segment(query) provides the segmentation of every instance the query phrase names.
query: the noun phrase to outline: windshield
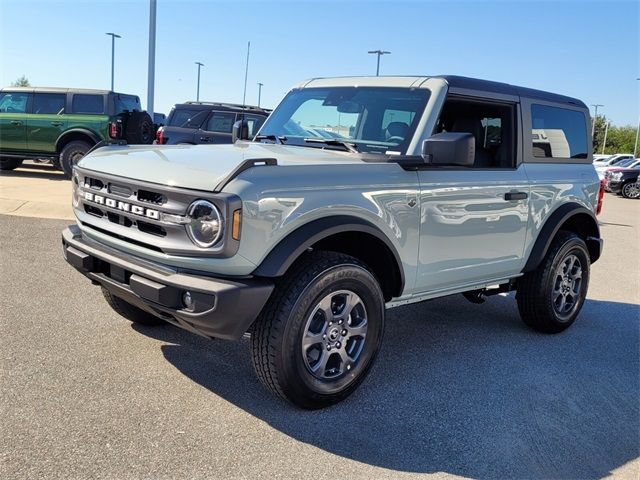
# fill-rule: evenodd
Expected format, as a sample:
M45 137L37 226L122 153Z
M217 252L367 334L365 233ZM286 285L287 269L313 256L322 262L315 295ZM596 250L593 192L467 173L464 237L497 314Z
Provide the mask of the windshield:
M380 153L392 152L405 153L414 131L429 97L429 91L425 89L393 88L384 87L333 87L329 88L305 88L291 91L269 117L260 131L260 136L273 136L287 139L283 143L318 148L336 148L333 142L305 141L311 139L336 140L353 144L359 152Z

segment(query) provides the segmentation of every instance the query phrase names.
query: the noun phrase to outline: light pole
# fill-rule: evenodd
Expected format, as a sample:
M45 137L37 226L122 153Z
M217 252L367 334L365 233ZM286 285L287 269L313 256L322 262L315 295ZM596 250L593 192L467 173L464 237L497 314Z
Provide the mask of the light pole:
M261 101L261 91L262 87L264 84L259 82L257 83L258 87L258 99L257 106L260 107Z
M115 45L115 38L122 38L121 36L110 32L105 34L108 35L112 37L112 41L111 64L111 89L113 92L114 88L114 67Z
M381 55L390 54L392 53L389 51L378 50L374 50L372 51L368 51L369 54L375 54L377 55L377 59L376 76L379 76L380 60Z
M148 65L148 79L147 102L147 111L153 120L154 117L154 93L155 71L155 57L156 35L156 0L150 0L149 27L149 42Z
M603 141L602 152L601 152L603 155L605 150L607 138L609 125L610 125L610 122L607 122L605 128L604 139Z
M637 128L635 141L634 146L634 158L636 158L637 149L639 136L640 132L640 116L639 114L638 124ZM640 78L636 78L636 81L640 81Z
M202 66L204 66L204 64L200 62L195 62L196 65L198 65L197 82L197 92L196 101L199 101L200 83L200 71Z
M595 132L595 125L597 117L598 107L601 107L605 105L599 104L591 104L591 106L593 106L595 110L594 115L592 127L592 142Z

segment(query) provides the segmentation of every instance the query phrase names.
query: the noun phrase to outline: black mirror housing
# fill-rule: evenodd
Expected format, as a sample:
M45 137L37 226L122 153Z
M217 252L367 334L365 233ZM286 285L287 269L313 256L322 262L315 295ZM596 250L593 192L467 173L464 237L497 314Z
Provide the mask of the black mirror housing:
M249 131L248 124L245 120L241 120L234 123L232 131L232 144L239 140L249 140Z
M453 132L443 132L432 136L424 140L422 147L422 157L426 163L433 164L440 164L462 166L473 166L475 155L475 139L473 135L469 133Z

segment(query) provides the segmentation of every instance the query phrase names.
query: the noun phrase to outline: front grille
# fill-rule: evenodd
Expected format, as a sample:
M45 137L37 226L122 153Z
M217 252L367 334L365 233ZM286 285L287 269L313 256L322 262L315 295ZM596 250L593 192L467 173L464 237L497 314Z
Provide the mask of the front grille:
M109 183L108 189L109 193L120 196L125 197L130 197L132 193L131 189L128 187L115 184L111 183Z
M223 226L222 240L218 244L206 250L195 245L188 236L186 228L187 221L186 217L189 207L195 200L206 199L214 203L220 210L225 218L230 218L234 211L242 208L241 200L235 195L220 193L197 191L162 185L100 173L76 167L75 170L78 181L74 196L77 202L74 211L80 223L95 232L148 249L174 255L191 256L228 256L236 252L240 242L231 238L228 229Z
M137 199L143 202L153 203L157 205L161 205L167 202L167 198L163 194L142 189L138 189Z

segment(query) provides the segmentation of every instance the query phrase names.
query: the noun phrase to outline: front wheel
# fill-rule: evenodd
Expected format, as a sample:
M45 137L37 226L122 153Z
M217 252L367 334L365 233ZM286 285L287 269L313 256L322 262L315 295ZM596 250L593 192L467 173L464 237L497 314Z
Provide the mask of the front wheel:
M252 337L252 362L257 375L263 384L274 393L302 408L315 409L335 404L350 395L363 380L370 369L380 347L384 328L384 298L378 282L366 266L353 257L332 252L311 252L286 275L276 289L255 325Z
M518 282L516 299L521 318L532 329L545 333L558 333L564 331L574 322L584 303L588 288L590 269L590 258L585 241L572 232L560 231L556 236L543 260L536 270L526 273Z
M631 182L624 185L621 192L623 197L631 199L636 199L640 198L640 182Z

